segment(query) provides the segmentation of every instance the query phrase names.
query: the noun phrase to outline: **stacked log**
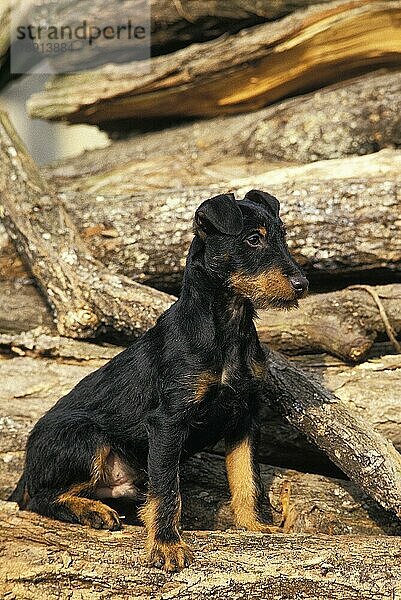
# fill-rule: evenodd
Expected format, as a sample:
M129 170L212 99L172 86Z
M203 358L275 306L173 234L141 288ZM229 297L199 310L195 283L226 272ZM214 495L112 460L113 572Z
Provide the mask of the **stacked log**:
M32 97L29 104L30 113L33 117L95 124L121 119L140 120L149 119L156 120L162 117L213 116L254 110L288 96L320 87L333 81L333 70L338 78L344 78L382 66L401 65L401 43L398 24L401 14L401 2L377 0L335 0L302 11L298 11L281 20L256 26L228 37L189 46L178 51L152 60L150 73L137 75L138 65L127 63L120 65L111 64L92 71L55 77L47 86L45 91Z

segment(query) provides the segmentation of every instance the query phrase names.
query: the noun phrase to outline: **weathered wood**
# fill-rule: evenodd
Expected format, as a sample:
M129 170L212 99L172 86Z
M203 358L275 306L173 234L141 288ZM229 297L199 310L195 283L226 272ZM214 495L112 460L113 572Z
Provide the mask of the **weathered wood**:
M72 122L100 123L117 119L155 119L168 116L212 116L256 109L295 93L316 88L336 80L362 71L371 70L379 65L399 65L401 61L401 41L397 22L401 15L401 2L377 0L333 0L333 2L297 12L277 22L259 25L232 36L188 47L171 54L152 59L150 74L137 76L132 64L108 65L93 71L56 77L48 85L44 92L33 96L29 103L30 114L37 118L66 119Z
M401 283L383 286L373 286L366 288L352 287L339 291L311 296L302 302L299 309L288 313L263 311L257 323L260 338L276 349L280 349L290 353L320 352L326 351L345 360L356 362L364 360L378 336L382 338L386 335L386 327L376 302L369 291L378 296L392 327L396 332L401 333Z
M282 207L281 216L287 227L289 248L296 259L311 275L350 273L354 276L360 272L386 268L399 272L401 262L400 211L401 194L398 180L382 178L303 181L295 182L288 180L280 185L259 186L279 198ZM109 267L138 281L173 291L180 285L187 251L192 237L192 222L195 209L206 198L228 190L233 191L240 197L253 186L251 178L230 185L202 187L141 192L124 197L106 194L96 196L67 194L65 200L69 213L87 240L94 255Z
M47 331L55 329L52 317L45 302L40 296L35 288L32 284L17 284L0 281L0 332L14 334L40 327Z
M142 530L137 527L126 527L121 533L101 532L77 526L57 523L28 513L15 513L9 504L1 512L1 535L2 559L0 569L0 583L5 594L13 594L14 598L55 600L78 593L82 598L156 599L175 598L202 600L206 597L215 600L233 597L240 599L264 597L270 600L301 597L307 600L326 598L342 600L387 600L397 597L400 590L401 569L399 559L401 540L395 537L364 537L346 536L342 538L320 535L279 535L209 532L192 532L185 535L195 550L195 563L178 575L168 575L145 567L141 561L144 539Z
M3 0L3 1L0 7L0 69L3 64L6 58L7 54L10 44L10 36L9 32L10 24L10 0Z
M271 517L274 523L283 526L285 532L310 533L377 535L384 533L401 534L401 524L388 513L383 511L354 485L350 482L297 472L292 470L262 465L261 470L272 508ZM0 498L5 499L13 489L22 470L25 442L29 431L37 419L52 406L57 396L66 393L79 380L107 358L107 349L95 348L99 352L96 359L92 349L92 362L68 364L64 356L61 362L20 358L0 362L0 371L2 378L0 385L0 421L2 428L0 451ZM232 517L226 502L229 498L223 458L219 456L202 453L183 465L181 475L183 495L183 525L189 529L223 529L233 526ZM128 522L135 522L136 511L133 506L119 505ZM84 346L91 344L71 341L80 355L85 356Z
M137 284L126 277L114 275L92 257L60 200L39 173L36 166L27 153L5 113L0 113L0 188L4 222L11 238L15 241L20 253L27 262L44 294L57 316L57 326L60 333L72 337L90 337L108 326L131 335L146 330L171 303L173 298L163 293Z
M393 511L401 518L401 457L392 444L378 433L367 425L367 420L345 405L335 395L323 389L319 383L308 377L281 355L273 351L267 351L267 371L264 384L267 396L287 420L305 434L321 448L338 467L382 506Z
M253 2L249 0L225 0L217 2L206 0L181 0L177 2L169 0L152 0L149 2L151 15L151 34L152 54L164 53L192 43L213 39L227 32L233 32L259 23L263 21L276 19L301 8L330 1L332 0L276 0L268 2ZM40 17L50 23L59 22L65 25L76 23L77 9L66 0L57 2L57 10L52 2L40 2ZM102 15L102 23L116 24L116 4L105 0L88 1L82 0L79 7L79 15L92 14ZM99 50L107 49L109 56L116 52L117 62L122 62L125 56L130 57L130 44L123 40L100 40L90 49L90 56L95 60ZM131 0L123 0L118 3L118 15L128 17L136 14L136 4L142 5ZM70 65L76 64L72 55Z
M399 452L401 452L401 401L399 392L401 381L401 361L399 356L391 355L380 356L355 367L349 367L337 360L324 355L309 356L292 359L292 364L302 373L314 377L321 387L329 390L339 398L342 404L354 410L364 419L386 438L390 439ZM308 442L306 435L306 428L302 428L302 432L295 426L290 426L267 402L263 408L263 431L261 447L261 458L265 463L289 466L296 469L328 474L333 474L333 468L326 455L313 443ZM305 381L306 389L311 390L310 386Z
M217 177L221 185L232 187L247 183L262 186L281 185L288 181L296 182L320 180L354 179L357 172L359 178L398 178L401 161L401 151L387 148L368 155L318 161L307 164L298 164L282 161L270 161L249 156L238 155L231 149L208 146L201 150L202 138L188 138L185 143L183 136L186 127L174 129L168 129L136 138L135 151L133 139L113 143L104 149L91 151L41 169L44 176L51 179L60 191L124 196L142 191L150 191L172 187L215 186ZM202 127L209 121L199 121L198 134L204 133ZM175 145L177 141L182 142L181 152Z
M115 175L110 183L132 182L131 189L144 185L150 176L150 184L166 187L165 180L157 178L157 172L165 166L160 157L167 161L171 178L182 180L186 171L197 179L211 163L216 173L219 163L223 163L220 176L225 177L224 164L233 164L232 174L242 165L237 157L244 157L252 162L250 175L254 175L269 161L280 159L306 162L318 159L332 159L357 154L369 154L382 148L399 146L401 142L399 127L399 113L401 109L401 72L377 72L340 83L309 94L280 102L271 107L245 114L209 119L133 136L126 140L111 143L108 148L87 152L77 158L65 159L51 169L49 174L68 181L77 177L77 186L88 191L92 188L100 190L107 185L107 176ZM332 115L333 106L337 107L335 116Z

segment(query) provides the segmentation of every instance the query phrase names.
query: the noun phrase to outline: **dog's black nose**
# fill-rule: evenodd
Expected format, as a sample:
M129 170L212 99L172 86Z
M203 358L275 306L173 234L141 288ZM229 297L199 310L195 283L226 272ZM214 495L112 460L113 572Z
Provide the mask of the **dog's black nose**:
M308 280L304 277L300 275L296 276L293 276L289 278L290 282L294 289L296 293L297 297L301 297L305 295L308 289L309 284Z

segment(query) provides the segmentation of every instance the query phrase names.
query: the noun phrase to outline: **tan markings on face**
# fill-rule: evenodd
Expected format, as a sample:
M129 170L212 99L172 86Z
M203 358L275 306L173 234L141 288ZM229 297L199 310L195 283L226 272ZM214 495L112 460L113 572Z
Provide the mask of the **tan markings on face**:
M257 379L263 380L265 378L266 372L266 364L264 360L260 360L252 359L251 364L251 369L253 376Z
M295 292L288 278L277 268L273 268L256 275L249 275L241 272L233 273L230 277L230 283L235 292L250 300L256 305L261 308L266 308L271 304L289 303L292 302L296 303L296 297Z
M267 234L267 229L264 227L261 227L257 228L257 230L262 236L266 236Z
M257 510L257 503L255 477L253 469L251 444L249 439L247 438L234 447L227 450L226 455L226 466L227 474L231 495L231 505L236 526L252 531L277 532L279 528L261 522Z
M198 376L197 380L194 394L193 399L194 402L200 402L205 396L212 386L217 385L221 383L221 374L213 373L209 371L205 371Z

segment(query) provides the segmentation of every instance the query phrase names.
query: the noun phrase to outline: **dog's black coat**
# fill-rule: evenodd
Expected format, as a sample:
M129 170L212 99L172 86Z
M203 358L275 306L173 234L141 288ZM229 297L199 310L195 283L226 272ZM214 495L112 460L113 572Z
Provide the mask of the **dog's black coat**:
M268 194L254 190L238 203L231 194L212 198L201 205L195 215L195 236L190 248L180 298L138 341L101 368L85 378L38 421L29 438L24 472L12 497L22 508L65 521L86 523L98 527L116 528L119 524L116 513L99 511L97 488L113 489L111 455L125 465L132 480L129 494L132 498L149 476L148 499L142 514L148 529L150 561L171 570L189 562L191 555L178 534L180 503L178 477L180 460L225 437L227 447L229 478L233 496L249 508L233 507L238 525L252 528L252 522L261 525L258 504L261 498L261 488L255 456L258 427L257 421L260 381L264 358L254 324L254 302L279 307L291 307L306 290L307 282L288 251L278 201ZM235 474L239 464L244 473ZM104 460L96 461L102 451Z

